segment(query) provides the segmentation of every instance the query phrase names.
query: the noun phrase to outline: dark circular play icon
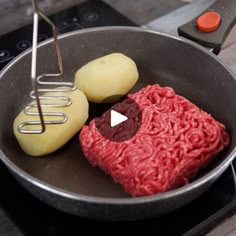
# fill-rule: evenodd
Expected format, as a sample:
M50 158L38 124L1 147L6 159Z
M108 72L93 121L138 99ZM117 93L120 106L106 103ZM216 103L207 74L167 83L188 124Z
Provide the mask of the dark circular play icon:
M141 126L142 122L142 116L140 108L134 100L130 98L126 98L121 102L119 102L114 105L108 110L99 117L95 118L96 127L102 136L110 141L117 142L122 142L131 139L138 131Z

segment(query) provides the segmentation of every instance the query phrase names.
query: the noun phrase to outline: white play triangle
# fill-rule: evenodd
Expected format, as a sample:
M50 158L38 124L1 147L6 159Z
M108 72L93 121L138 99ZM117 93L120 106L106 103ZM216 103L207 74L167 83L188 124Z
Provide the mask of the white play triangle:
M128 117L125 116L118 112L114 110L111 110L110 116L111 114L110 125L112 127L116 127L114 126L118 125L123 122L129 119L128 118Z

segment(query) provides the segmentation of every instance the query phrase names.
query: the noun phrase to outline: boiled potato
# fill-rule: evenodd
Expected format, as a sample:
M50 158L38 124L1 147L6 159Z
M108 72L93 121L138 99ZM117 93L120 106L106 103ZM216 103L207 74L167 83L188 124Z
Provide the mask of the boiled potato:
M137 81L139 76L136 64L132 59L123 54L119 53L113 53L108 55L98 58L88 63L79 69L76 73L75 78L75 82L79 89L84 92L87 97L89 101L98 103L105 102L113 102L117 101L120 97L128 93L131 88L135 85Z
M68 119L66 123L62 124L46 125L46 131L41 134L25 134L19 133L17 129L20 123L25 122L23 121L39 120L38 116L30 116L21 111L19 115L15 118L13 126L14 133L21 147L25 153L31 156L40 156L51 153L60 148L79 131L86 121L88 117L88 102L86 96L80 91L76 89L75 91L63 92L57 92L52 94L59 96L66 96L71 98L73 102L71 106L65 107L43 107L43 112L63 112L67 115ZM42 126L25 126L25 129L31 130L34 129L40 129ZM59 103L62 101L55 100L40 100L48 103ZM58 120L58 117L52 117L44 116L44 120ZM44 95L53 95L49 92Z

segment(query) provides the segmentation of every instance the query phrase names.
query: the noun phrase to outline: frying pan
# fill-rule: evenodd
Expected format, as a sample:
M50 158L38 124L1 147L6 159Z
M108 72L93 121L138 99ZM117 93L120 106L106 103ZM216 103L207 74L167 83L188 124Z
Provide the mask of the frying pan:
M173 87L177 93L184 96L211 114L218 120L225 124L231 137L231 143L228 149L222 153L189 184L174 190L150 196L133 198L126 193L121 186L113 182L111 178L98 169L92 167L84 157L78 142L77 135L68 142L63 148L52 154L38 158L29 157L20 148L13 134L12 125L15 117L30 100L28 95L31 90L30 76L31 50L26 51L9 64L0 74L0 109L1 113L0 124L0 158L17 180L31 193L44 202L56 208L69 213L90 218L108 220L136 220L161 215L181 207L197 198L209 188L229 166L236 155L236 78L214 54L205 48L187 39L172 36L135 27L103 27L85 30L81 30L61 35L59 39L63 60L65 81L73 81L76 70L89 61L95 58L114 52L121 52L132 58L136 62L140 75L139 80L133 91L136 91L148 84L160 83L160 85ZM212 48L214 52L218 53L223 42L234 22L236 17L236 0L217 1L211 8L220 13L222 17L220 28L212 33L202 33L197 30L193 21L179 28L179 33L194 40L203 45ZM39 45L38 54L38 73L57 72L57 64L53 41L49 40ZM91 106L92 113L97 112L98 106Z

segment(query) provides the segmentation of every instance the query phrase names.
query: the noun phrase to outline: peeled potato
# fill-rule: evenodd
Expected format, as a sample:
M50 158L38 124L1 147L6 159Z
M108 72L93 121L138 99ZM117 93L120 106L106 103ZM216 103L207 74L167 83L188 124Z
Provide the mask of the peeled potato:
M109 102L109 98L114 102L124 95L128 93L131 88L135 85L137 81L139 76L136 64L132 59L120 53L113 53L94 60L88 63L79 69L76 73L75 78L75 82L79 89L84 92L89 101L98 103L105 102Z
M60 92L54 93L54 95L61 96L66 96L71 98L73 103L67 107L43 107L43 112L62 112L66 114L68 118L67 122L63 124L46 125L46 131L41 134L25 134L19 133L17 129L19 124L25 121L39 120L39 116L30 116L21 111L19 115L15 118L13 126L14 133L21 147L25 153L31 156L40 156L51 153L55 151L61 147L79 131L86 121L88 117L88 111L89 105L86 97L79 89L74 91L64 92ZM25 126L25 129L30 130L35 129L39 129L42 127L37 125L38 126ZM44 116L44 120L58 120L58 117L52 117ZM52 103L50 102L61 103L54 99L52 100L46 100L45 103ZM44 94L47 95L52 95L52 92ZM43 102L45 100L40 100Z

